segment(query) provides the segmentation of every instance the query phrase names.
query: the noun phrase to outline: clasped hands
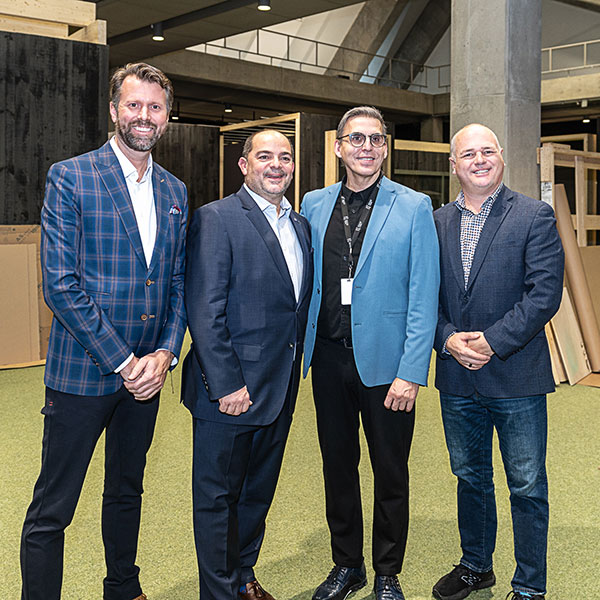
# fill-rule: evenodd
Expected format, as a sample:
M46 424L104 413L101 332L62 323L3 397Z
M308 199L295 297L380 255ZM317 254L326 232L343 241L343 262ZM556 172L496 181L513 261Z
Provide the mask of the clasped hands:
M488 343L482 331L474 331L472 332L456 332L449 337L446 343L446 350L464 367L473 371L481 369L484 365L488 363L494 352Z
M163 387L167 373L174 357L173 353L167 350L158 350L140 358L134 357L120 372L126 388L134 397L137 401L147 401L154 397Z

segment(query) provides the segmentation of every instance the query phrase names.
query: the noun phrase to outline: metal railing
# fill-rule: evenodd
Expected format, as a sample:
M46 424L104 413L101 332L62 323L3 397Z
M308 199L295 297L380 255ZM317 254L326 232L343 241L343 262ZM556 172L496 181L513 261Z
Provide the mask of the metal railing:
M256 30L214 42L203 43L187 49L270 65L323 75L335 76L368 83L407 88L414 87L420 90L433 89L438 92L450 90L450 65L432 67L357 50L324 42L277 32L265 28Z
M592 40L583 42L561 45L542 49L542 76L557 73L564 73L570 71L578 71L584 69L600 68L600 40Z

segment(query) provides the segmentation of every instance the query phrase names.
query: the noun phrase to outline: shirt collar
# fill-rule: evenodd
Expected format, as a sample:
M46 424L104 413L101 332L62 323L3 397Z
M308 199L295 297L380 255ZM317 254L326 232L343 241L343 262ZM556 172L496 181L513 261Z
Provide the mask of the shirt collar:
M501 182L494 192L486 199L482 205L482 212L486 208L490 207L499 196L504 186L503 182ZM470 212L466 205L465 200L464 193L461 189L456 199L455 205L461 212L466 210Z
M372 193L375 188L380 181L380 177L368 187L358 192L351 190L347 187L347 176L344 176L342 183L342 193L347 200L349 204L353 203L356 199L362 204L366 204Z
M116 140L116 136L113 136L110 141L110 144L119 162L125 178L128 179L134 177L133 181L136 183L139 175L136 168L125 155L119 147ZM139 183L143 183L147 178L151 176L153 164L151 153L148 157L148 161L146 170Z
M276 209L275 205L256 193L252 190L244 183L243 186L245 189L256 203L263 213L270 209L272 207ZM287 199L283 197L280 203L281 210L279 215L279 219L280 218L287 215L291 209L291 205Z

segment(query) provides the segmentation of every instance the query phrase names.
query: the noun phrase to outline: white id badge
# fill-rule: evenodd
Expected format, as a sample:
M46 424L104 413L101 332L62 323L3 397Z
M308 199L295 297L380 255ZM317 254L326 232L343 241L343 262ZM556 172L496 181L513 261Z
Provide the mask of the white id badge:
M342 278L341 281L341 305L351 305L352 295L353 278Z

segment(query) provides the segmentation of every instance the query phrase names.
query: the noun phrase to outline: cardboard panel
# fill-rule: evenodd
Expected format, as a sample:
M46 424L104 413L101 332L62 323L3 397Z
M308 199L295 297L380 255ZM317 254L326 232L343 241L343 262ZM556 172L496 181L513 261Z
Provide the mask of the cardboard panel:
M586 351L570 297L568 290L564 287L561 304L558 311L551 321L552 326L560 353L567 375L569 383L573 385L587 375L591 373L591 370Z
M7 244L35 244L36 250L37 285L38 303L38 317L40 330L39 333L40 344L39 357L43 359L46 357L53 314L44 302L42 286L42 279L40 257L40 235L41 233L39 225L0 225L0 245Z
M35 244L14 245L0 245L0 280L3 284L0 288L0 364L8 364L35 361L39 359L39 329L37 291L36 249Z

